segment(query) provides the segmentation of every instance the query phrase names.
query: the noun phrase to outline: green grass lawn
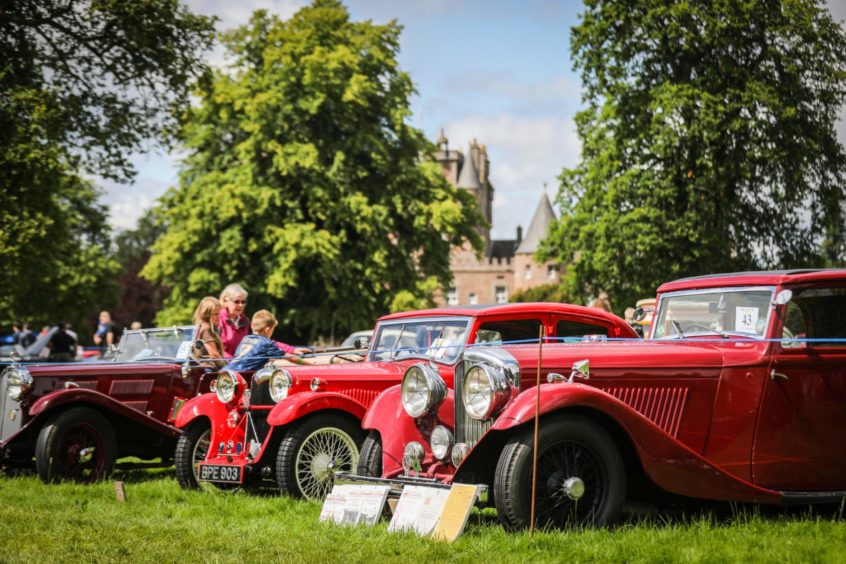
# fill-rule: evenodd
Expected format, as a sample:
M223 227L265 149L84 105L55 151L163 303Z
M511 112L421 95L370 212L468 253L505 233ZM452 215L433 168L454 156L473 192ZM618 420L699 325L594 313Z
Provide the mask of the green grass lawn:
M373 528L343 527L319 523L320 504L244 492L188 492L180 490L169 471L119 472L114 478L126 480L127 503L116 502L112 481L89 487L67 484L44 486L36 477L0 478L0 562L101 561L147 562L226 561L371 562L397 561L421 563L449 560L479 563L545 561L677 561L694 562L757 561L780 562L846 562L846 523L839 508L823 513L806 510L787 513L744 507L687 517L681 514L633 517L613 530L599 530L537 533L533 542L527 533L508 534L499 526L492 511L474 512L463 536L451 545L403 534L389 534L384 522Z

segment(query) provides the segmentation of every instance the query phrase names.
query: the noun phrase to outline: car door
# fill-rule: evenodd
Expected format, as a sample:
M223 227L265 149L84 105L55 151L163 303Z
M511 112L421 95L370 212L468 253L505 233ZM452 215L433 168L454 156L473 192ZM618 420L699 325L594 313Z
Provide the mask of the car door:
M846 287L809 287L794 289L793 299L783 308L776 330L782 341L774 344L768 377L764 384L752 455L754 483L764 487L782 490L805 491L846 490L846 450L843 439L846 428L846 342L840 342L846 335ZM813 341L801 341L806 337Z

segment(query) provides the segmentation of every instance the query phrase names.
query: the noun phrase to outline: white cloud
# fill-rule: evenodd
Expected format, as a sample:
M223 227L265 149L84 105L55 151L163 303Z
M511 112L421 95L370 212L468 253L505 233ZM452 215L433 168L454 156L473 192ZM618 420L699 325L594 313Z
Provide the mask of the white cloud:
M481 144L486 144L491 165L490 178L495 188L493 227L492 235L496 238L513 238L517 225L527 228L546 182L546 190L551 199L556 195L558 186L557 178L563 167L574 165L578 160L580 152L580 143L575 131L575 125L571 117L523 117L506 113L495 115L472 115L446 125L444 129L452 147L467 152L469 142L474 138Z
M242 0L236 3L229 0L185 0L185 4L193 12L205 15L213 15L219 18L217 30L226 30L246 24L254 11L261 9L267 10L271 14L275 15L282 19L287 19L306 4L306 0Z

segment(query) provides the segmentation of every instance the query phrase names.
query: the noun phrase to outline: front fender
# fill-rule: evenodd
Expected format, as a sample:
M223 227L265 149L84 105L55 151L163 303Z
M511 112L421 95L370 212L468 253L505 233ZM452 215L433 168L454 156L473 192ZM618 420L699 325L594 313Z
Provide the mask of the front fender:
M348 413L361 422L366 412L364 405L346 395L332 392L302 392L288 397L273 407L270 412L267 419L268 425L277 426L285 425L314 412L328 410L338 410Z
M175 423L176 428L184 429L199 417L206 417L213 422L225 422L230 412L226 405L220 402L215 393L208 393L192 398L185 403L179 411Z
M405 446L412 441L420 442L426 452L423 467L424 474L427 467L435 462L430 446L431 431L435 424L441 424L454 431L454 398L453 391L449 390L446 398L439 408L436 416L417 421L406 413L401 403L401 385L397 385L382 392L371 405L362 423L364 429L378 431L381 438L383 458L382 465L382 476L393 477L403 471L402 462Z
M139 411L124 404L110 396L96 391L83 388L70 388L57 390L40 398L33 403L29 410L29 415L33 418L28 424L32 424L34 420L42 418L53 412L58 408L72 404L83 404L96 406L119 417L127 419L169 436L178 437L180 432L169 425L159 421Z
M651 421L621 401L599 389L585 385L556 383L540 385L540 407L541 425L549 420L543 416L562 414L576 410L600 413L611 419L621 428L633 445L647 475L660 487L675 494L702 499L762 503L779 503L782 497L779 493L756 486L725 471L677 440ZM532 388L518 397L501 415L488 433L482 438L457 471L456 480L460 482L462 469L473 468L473 460L483 456L486 443L499 444L493 437L498 434L509 434L535 419L536 388Z

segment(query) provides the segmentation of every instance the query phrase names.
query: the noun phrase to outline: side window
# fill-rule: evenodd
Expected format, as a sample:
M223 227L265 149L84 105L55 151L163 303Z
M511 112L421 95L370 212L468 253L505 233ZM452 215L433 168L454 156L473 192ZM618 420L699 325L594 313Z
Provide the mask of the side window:
M804 345L800 342L793 339L799 339L806 338L808 334L806 319L800 307L796 301L792 301L787 304L787 311L781 337L782 339L782 347L787 348L796 348Z
M479 328L476 335L475 343L500 343L504 342L537 340L539 335L539 328L541 324L541 320L537 319L523 319L519 320L501 320L482 323Z
M786 339L795 338L806 338L816 340L833 339L831 342L820 341L807 343L809 347L819 347L846 346L846 317L842 312L846 311L846 288L817 288L797 291L788 306L782 338ZM802 345L798 343L791 346Z
M556 327L556 334L559 340L576 339L580 339L586 335L601 335L608 336L608 330L605 326L578 322L567 320L562 320L557 322Z

